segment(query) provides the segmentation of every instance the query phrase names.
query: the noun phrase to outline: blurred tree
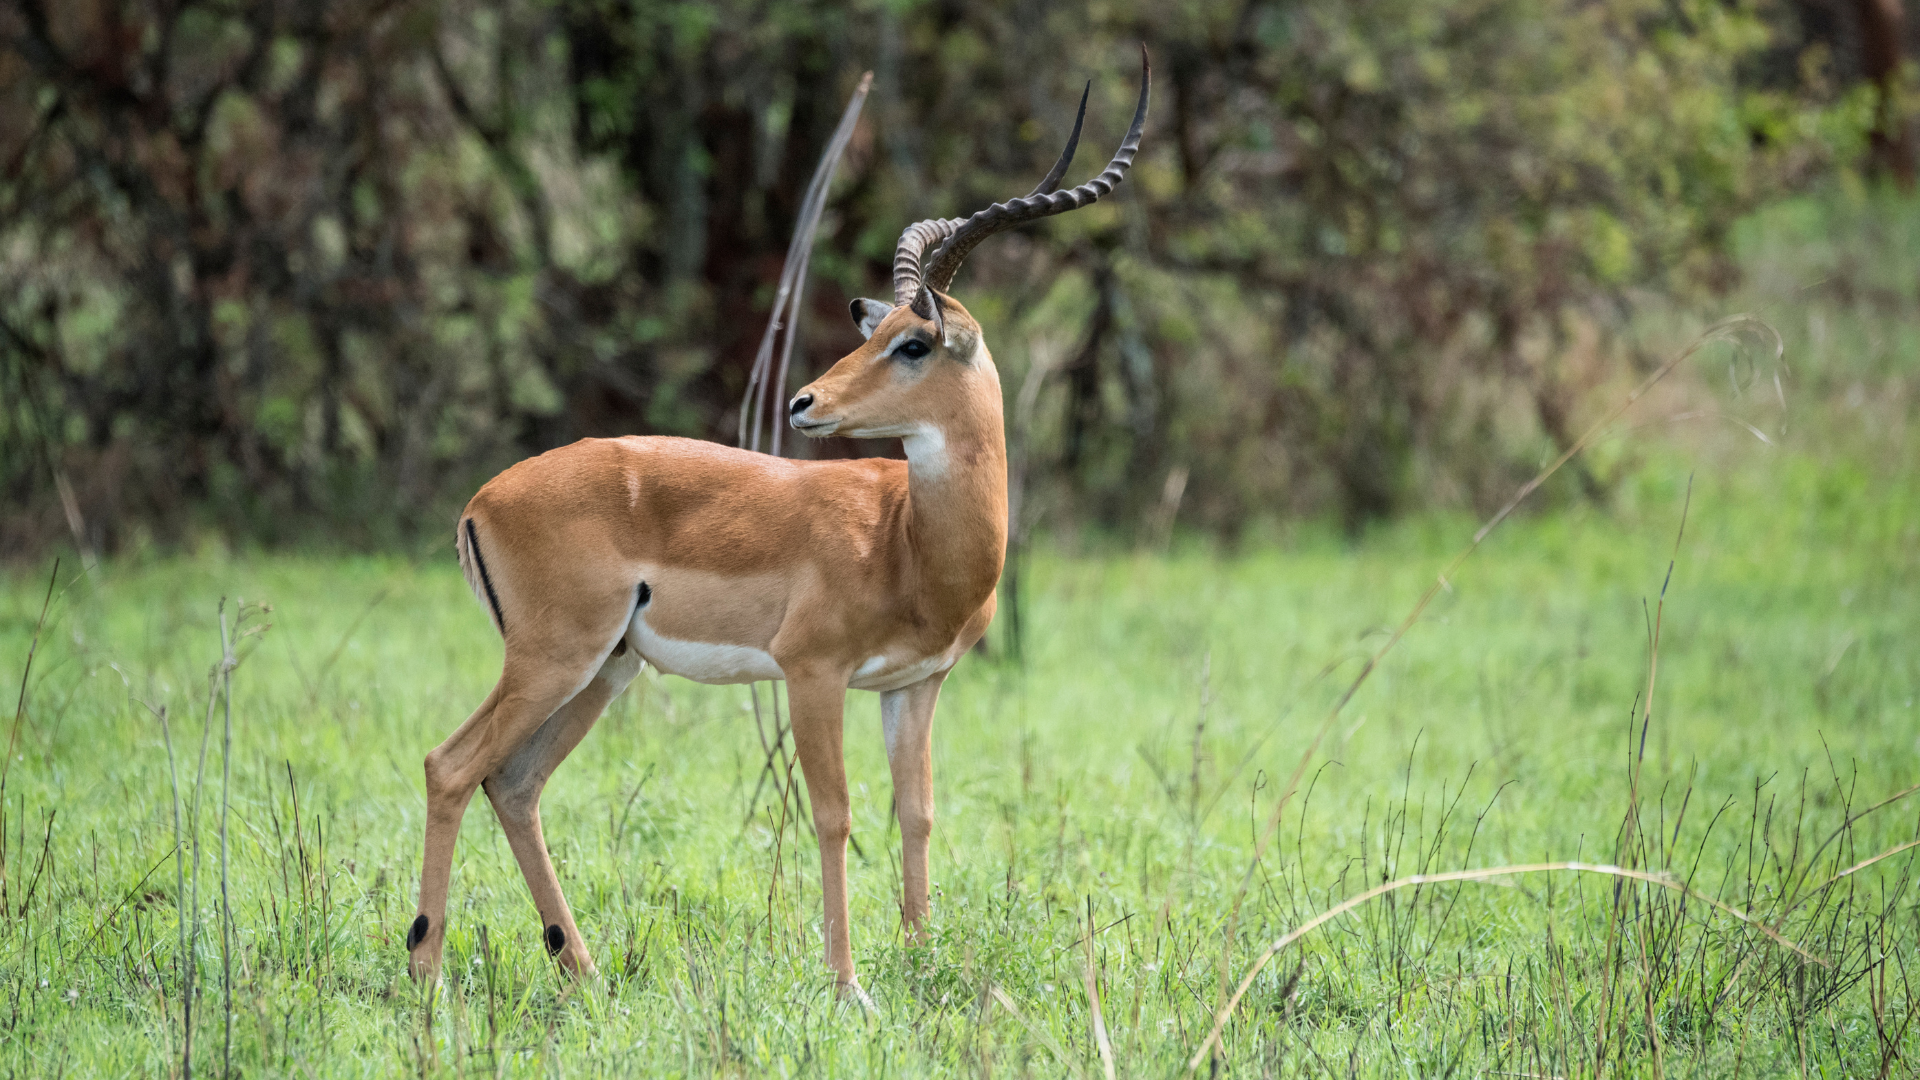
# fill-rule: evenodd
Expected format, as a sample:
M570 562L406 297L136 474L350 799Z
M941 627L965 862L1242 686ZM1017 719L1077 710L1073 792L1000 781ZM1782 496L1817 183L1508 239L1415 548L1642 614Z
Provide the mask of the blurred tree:
M1133 42L1148 42L1160 74L1145 156L1115 200L992 244L972 259L957 291L991 326L1003 371L1025 389L1024 514L1059 524L1186 521L1230 532L1262 512L1336 512L1353 526L1419 501L1485 503L1544 448L1566 443L1590 387L1616 374L1609 337L1639 289L1700 293L1726 284L1725 230L1761 198L1817 175L1864 137L1836 91L1747 73L1800 38L1774 9L1712 0L1200 0L1184 5L771 0L12 0L0 10L0 553L36 549L64 532L97 549L213 528L270 543L321 535L364 546L440 531L477 481L515 458L588 434L663 432L726 437L806 177L861 67L876 69L876 91L820 236L799 373L826 365L850 343L846 299L885 293L894 236L912 218L960 213L1028 188L1056 153L1084 78L1096 78L1084 172L1118 134L1133 92ZM887 447L806 444L804 453L886 452Z
M1905 16L1900 0L1855 0L1863 30L1863 66L1865 75L1876 89L1878 99L1871 139L1875 165L1892 177L1904 189L1912 190L1916 175L1914 140L1911 123L1902 106L1902 69L1905 38Z

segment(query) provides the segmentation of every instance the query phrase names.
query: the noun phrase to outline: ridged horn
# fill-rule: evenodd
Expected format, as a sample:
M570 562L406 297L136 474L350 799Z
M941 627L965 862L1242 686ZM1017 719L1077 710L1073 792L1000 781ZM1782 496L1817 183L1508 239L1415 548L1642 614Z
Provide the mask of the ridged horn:
M933 318L930 289L946 290L967 254L987 238L1014 226L1087 206L1109 193L1124 178L1138 150L1148 109L1150 92L1150 63L1143 45L1141 87L1136 111L1127 135L1104 171L1086 183L1064 191L1055 190L1075 154L1091 85L1084 93L1073 131L1059 160L1029 196L994 204L964 219L926 219L906 227L898 243L893 270L896 304L909 303L922 317Z

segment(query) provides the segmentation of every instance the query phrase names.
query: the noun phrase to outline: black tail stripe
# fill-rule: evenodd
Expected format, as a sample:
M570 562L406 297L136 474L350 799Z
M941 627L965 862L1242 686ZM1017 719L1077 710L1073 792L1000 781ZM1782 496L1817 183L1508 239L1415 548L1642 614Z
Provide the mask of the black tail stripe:
M498 627L503 636L505 632L504 618L496 592L480 550L473 518L467 518L465 522L470 550L480 575L487 598L495 616Z

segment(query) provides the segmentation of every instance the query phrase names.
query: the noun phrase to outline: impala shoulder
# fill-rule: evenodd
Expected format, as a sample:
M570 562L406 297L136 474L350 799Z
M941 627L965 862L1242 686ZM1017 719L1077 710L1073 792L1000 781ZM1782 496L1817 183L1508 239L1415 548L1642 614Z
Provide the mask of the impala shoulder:
M869 458L838 461L804 463L802 484L805 498L813 504L854 514L868 524L894 506L904 504L908 493L907 463L890 459Z

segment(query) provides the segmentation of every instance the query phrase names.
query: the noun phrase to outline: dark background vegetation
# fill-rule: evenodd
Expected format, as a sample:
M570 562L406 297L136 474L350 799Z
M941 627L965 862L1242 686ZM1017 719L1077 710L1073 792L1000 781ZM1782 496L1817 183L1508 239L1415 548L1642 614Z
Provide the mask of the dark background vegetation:
M954 288L990 330L1031 495L1027 523L1134 531L1180 521L1230 537L1267 514L1331 514L1351 527L1416 504L1486 505L1572 435L1594 390L1652 362L1622 329L1649 304L1707 305L1737 283L1726 243L1733 222L1767 200L1847 172L1912 184L1916 25L1893 0L1195 0L1186 4L579 0L7 0L0 4L0 556L29 557L59 543L103 552L220 534L242 542L383 545L438 541L474 485L513 460L589 434L672 433L727 439L807 176L862 69L877 78L818 240L797 376L818 372L854 343L845 300L886 293L887 265L901 226L1026 191L1059 148L1083 80L1095 80L1078 180L1112 151L1135 89L1136 42L1153 51L1156 93L1142 161L1114 199L983 247ZM797 453L889 453L887 445L802 444ZM1611 477L1587 472L1578 485L1603 497Z

